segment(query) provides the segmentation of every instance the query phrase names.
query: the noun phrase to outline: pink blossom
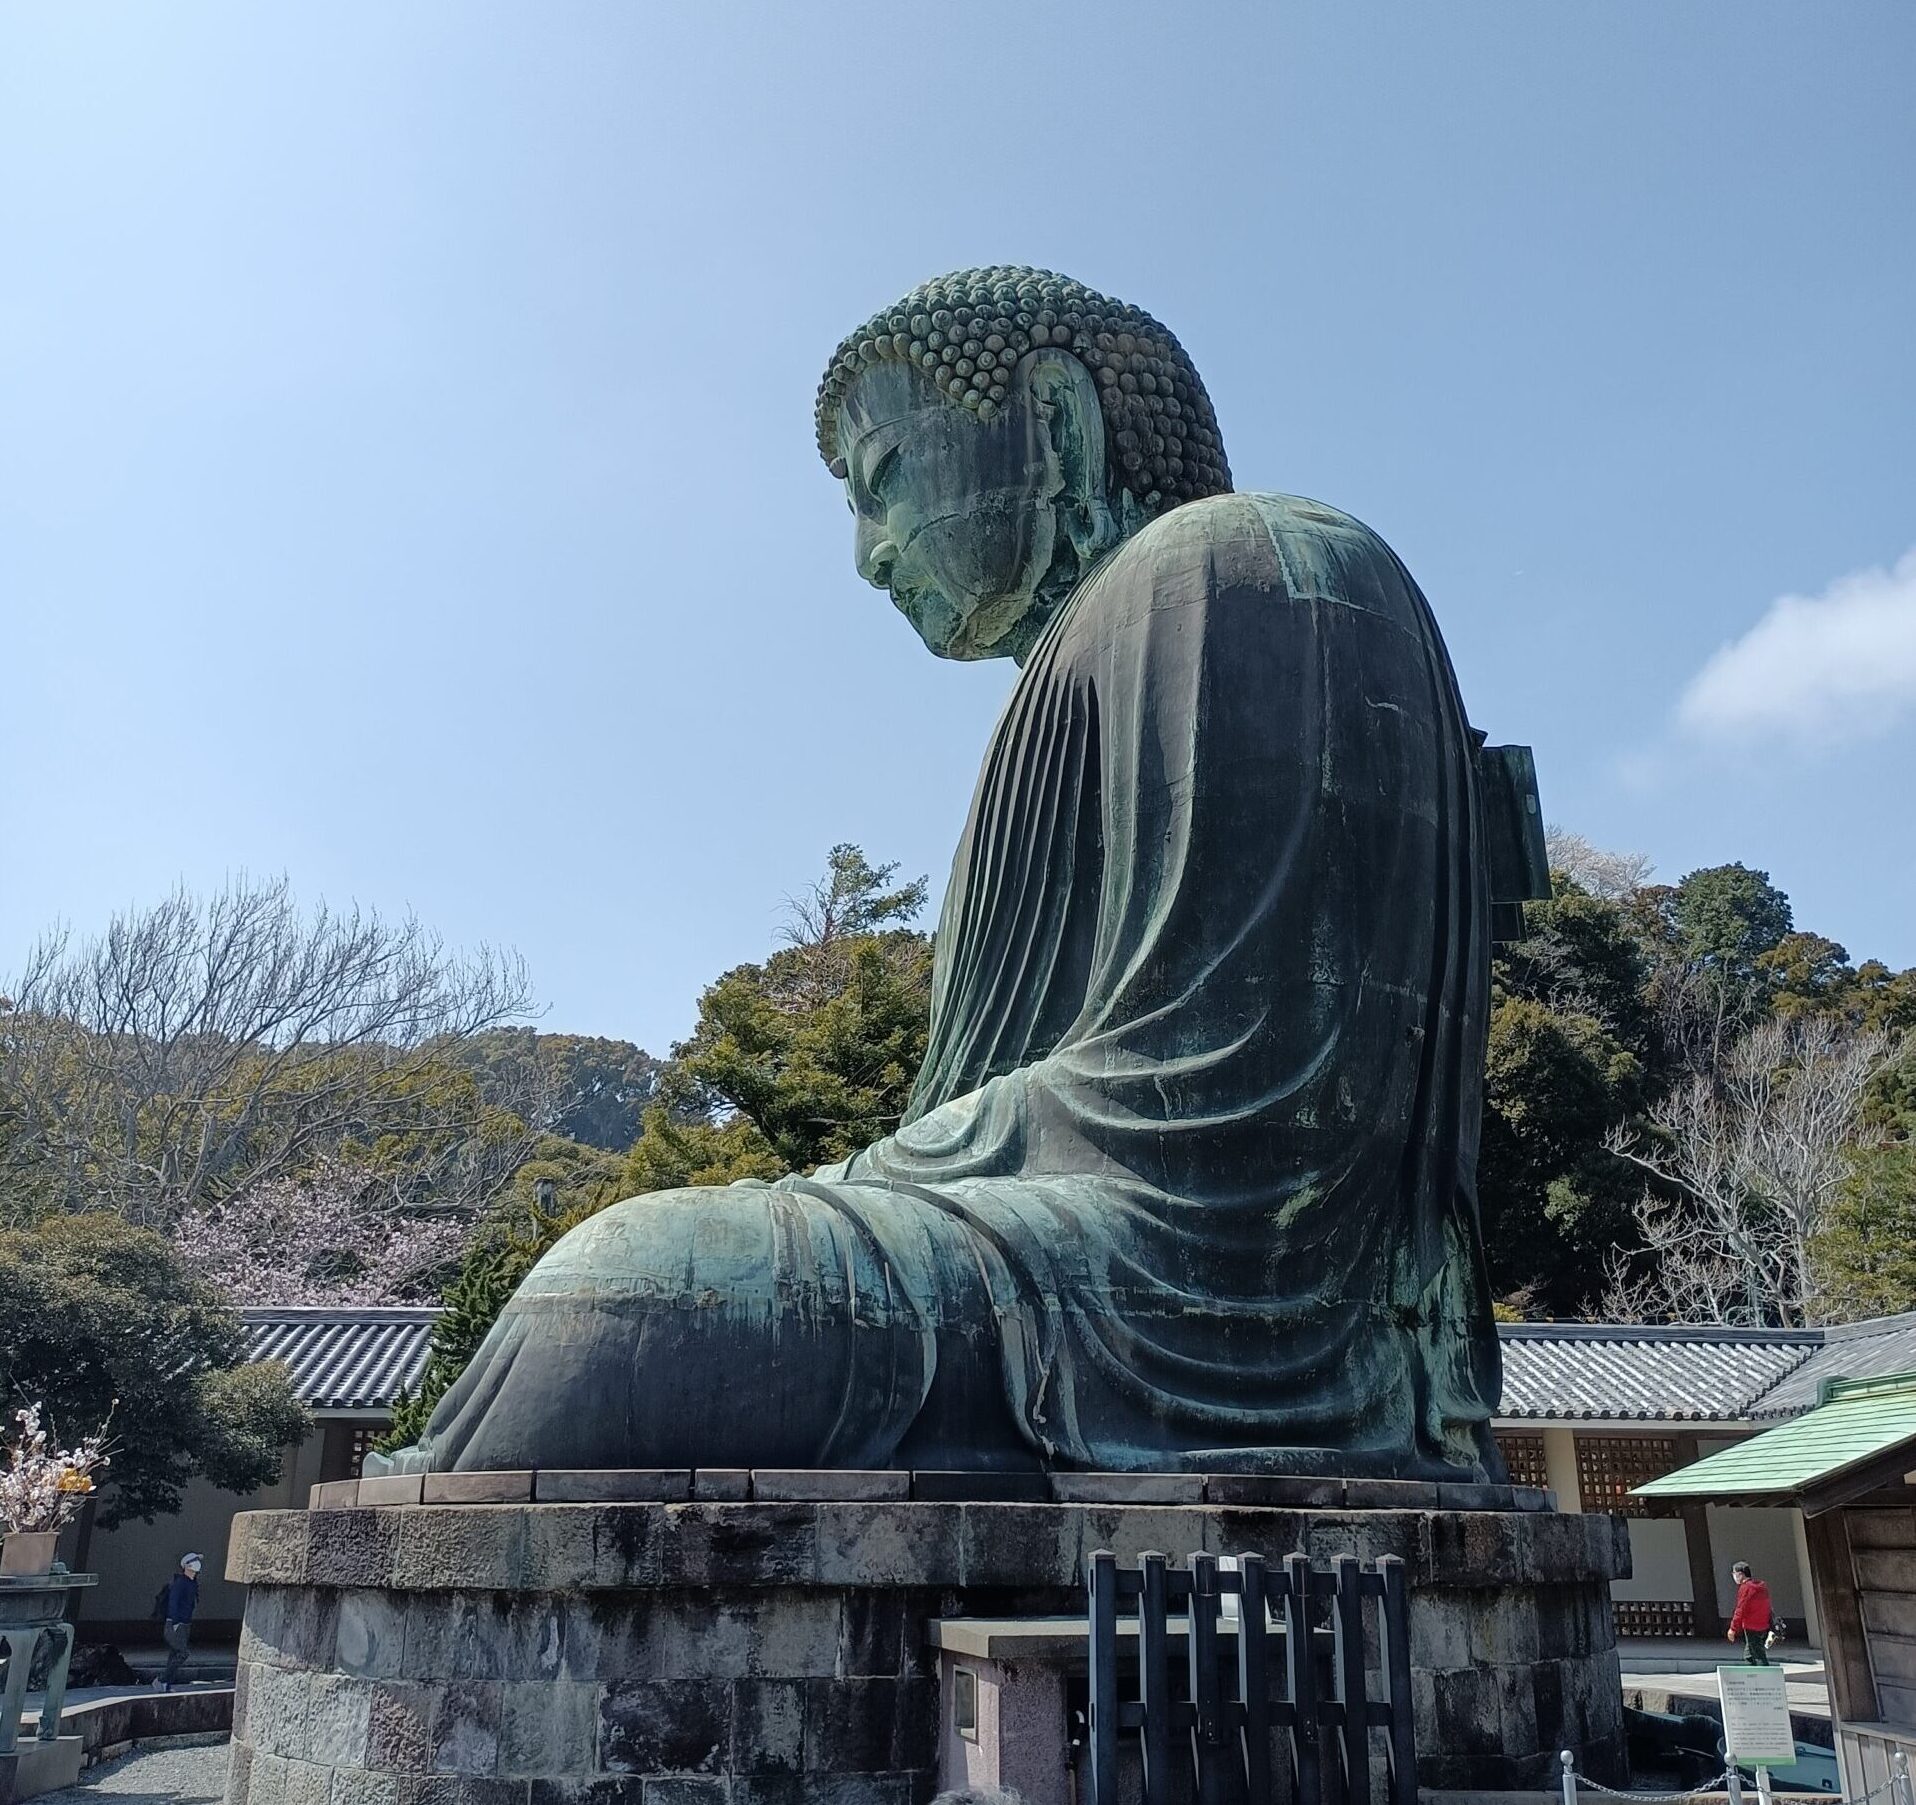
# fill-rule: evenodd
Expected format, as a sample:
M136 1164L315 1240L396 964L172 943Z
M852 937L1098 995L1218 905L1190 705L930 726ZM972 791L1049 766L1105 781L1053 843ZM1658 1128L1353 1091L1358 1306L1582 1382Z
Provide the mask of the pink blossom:
M431 1299L436 1293L435 1277L461 1252L470 1222L448 1215L421 1216L401 1210L383 1188L353 1168L330 1161L306 1176L270 1180L220 1203L187 1212L175 1231L175 1245L192 1271L238 1305L365 1307Z

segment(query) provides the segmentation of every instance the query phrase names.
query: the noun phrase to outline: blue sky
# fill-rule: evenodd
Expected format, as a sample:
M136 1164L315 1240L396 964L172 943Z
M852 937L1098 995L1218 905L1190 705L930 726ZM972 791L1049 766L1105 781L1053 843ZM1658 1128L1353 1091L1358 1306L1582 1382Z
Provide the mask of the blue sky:
M0 593L8 683L0 735L0 971L55 917L83 930L184 880L283 870L303 895L415 911L453 940L518 946L557 1027L665 1044L690 1026L700 985L771 944L781 904L844 838L941 883L1010 666L937 664L850 567L850 518L810 443L813 387L838 337L931 272L1004 260L1059 268L1159 314L1206 375L1240 486L1314 494L1365 518L1395 545L1432 597L1479 725L1535 747L1550 818L1677 873L1734 857L1770 870L1808 924L1866 954L1916 964L1916 248L1916 11L1903 0L1714 4L981 4L214 6L15 6L0 13Z

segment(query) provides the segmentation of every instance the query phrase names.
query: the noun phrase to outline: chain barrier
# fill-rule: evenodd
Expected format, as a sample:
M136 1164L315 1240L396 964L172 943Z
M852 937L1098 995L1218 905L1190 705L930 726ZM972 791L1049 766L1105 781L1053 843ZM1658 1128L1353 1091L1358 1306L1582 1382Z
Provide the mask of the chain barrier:
M1844 1800L1842 1805L1870 1805L1870 1801L1898 1797L1901 1777L1893 1775L1880 1786L1853 1800Z
M1721 1795L1727 1791L1729 1775L1727 1771L1698 1786L1679 1792L1655 1793L1613 1788L1577 1772L1566 1763L1567 1774L1577 1789L1597 1792L1611 1797L1641 1801L1643 1805L1677 1805L1677 1802L1707 1795Z
M1575 1770L1573 1751L1565 1750L1560 1753L1564 1805L1575 1805L1576 1792L1585 1790L1646 1805L1673 1805L1704 1796L1728 1796L1734 1800L1742 1796L1741 1772L1733 1765L1706 1783L1678 1792L1650 1792L1613 1788ZM1895 1769L1884 1783L1855 1798L1831 1794L1832 1805L1869 1805L1878 1800L1893 1800L1895 1805L1916 1805L1916 1793L1911 1789L1907 1757L1899 1752L1895 1758ZM1767 1790L1759 1788L1759 1792L1767 1800Z

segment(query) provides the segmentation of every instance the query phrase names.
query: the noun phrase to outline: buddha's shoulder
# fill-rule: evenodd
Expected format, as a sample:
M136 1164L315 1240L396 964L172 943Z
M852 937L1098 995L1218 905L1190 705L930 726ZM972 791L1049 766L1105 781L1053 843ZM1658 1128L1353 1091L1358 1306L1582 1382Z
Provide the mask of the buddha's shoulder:
M1340 509L1310 498L1278 493L1233 492L1193 501L1156 518L1132 538L1125 549L1154 557L1177 556L1180 551L1208 552L1223 544L1273 542L1277 545L1337 541L1390 555L1385 542L1371 527Z
M1375 531L1351 515L1316 500L1283 494L1234 492L1190 502L1156 518L1130 538L1106 567L1115 588L1160 590L1167 584L1201 583L1206 588L1281 590L1292 597L1341 595L1407 581L1393 551Z

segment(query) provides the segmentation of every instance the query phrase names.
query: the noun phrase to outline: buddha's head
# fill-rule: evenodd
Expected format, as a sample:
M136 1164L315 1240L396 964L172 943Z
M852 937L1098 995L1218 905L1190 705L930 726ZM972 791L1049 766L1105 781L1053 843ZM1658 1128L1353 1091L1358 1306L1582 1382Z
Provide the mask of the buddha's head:
M1146 314L1047 271L998 268L961 272L926 283L842 342L821 384L816 412L820 455L844 484L857 523L855 556L860 575L888 592L934 653L953 658L1024 657L1056 607L1101 556L1152 518L1189 500L1230 490L1229 471L1208 395L1176 338Z

